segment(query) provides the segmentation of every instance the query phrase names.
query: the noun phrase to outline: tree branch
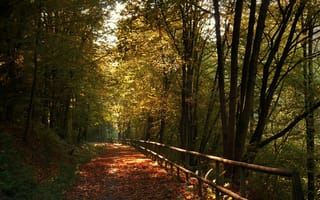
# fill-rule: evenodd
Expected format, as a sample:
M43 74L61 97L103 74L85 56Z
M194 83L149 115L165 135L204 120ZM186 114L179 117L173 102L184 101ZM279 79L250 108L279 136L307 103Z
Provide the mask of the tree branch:
M318 108L320 107L320 100L318 100L318 102L312 106L312 107L296 117L288 126L278 133L263 141L259 143L258 147L261 148L265 146L271 142L283 136L291 130L291 129L308 115L313 112Z

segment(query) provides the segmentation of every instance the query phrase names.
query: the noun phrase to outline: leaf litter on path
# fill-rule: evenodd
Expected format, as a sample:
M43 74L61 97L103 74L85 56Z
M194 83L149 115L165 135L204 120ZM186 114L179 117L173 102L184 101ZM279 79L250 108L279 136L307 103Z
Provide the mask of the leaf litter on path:
M150 159L147 158L132 147L126 145L116 144L107 144L105 153L99 157L86 164L81 166L79 170L79 179L70 190L66 192L64 200L137 200L163 200L170 199L174 200L193 199L199 199L194 195L185 189L185 185L169 175L166 171Z

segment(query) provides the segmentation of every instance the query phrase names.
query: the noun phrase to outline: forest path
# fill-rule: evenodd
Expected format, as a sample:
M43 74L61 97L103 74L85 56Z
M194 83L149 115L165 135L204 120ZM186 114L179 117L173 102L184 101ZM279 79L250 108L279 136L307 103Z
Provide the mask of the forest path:
M65 200L120 200L159 200L172 199L176 200L183 199L198 199L187 191L184 183L179 182L166 173L167 172L151 160L147 158L132 147L118 144L107 144L105 153L88 163L79 168L80 177L71 190L67 191L65 195Z

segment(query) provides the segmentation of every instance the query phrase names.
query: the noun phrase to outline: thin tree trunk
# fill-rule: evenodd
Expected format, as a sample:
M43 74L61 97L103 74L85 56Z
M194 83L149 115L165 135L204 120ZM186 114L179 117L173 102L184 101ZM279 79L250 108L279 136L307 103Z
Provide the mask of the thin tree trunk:
M314 149L315 143L314 139L315 133L315 120L313 112L312 112L305 117L306 127L306 133L307 155L307 162L308 194L308 200L314 200L315 194L315 166L314 153L315 155ZM305 108L306 110L310 109L314 102L314 95L313 78L314 74L313 69L313 62L311 58L304 65L304 73L305 95ZM308 36L307 45L304 45L304 57L306 58L313 54L313 40L312 42L313 34L313 29L310 14L308 14L307 21L308 32Z
M148 114L146 123L145 134L145 140L151 140L151 131L153 124L152 126L153 120L153 118L149 112Z
M236 148L235 144L236 136L236 125L237 113L237 109L236 104L237 106L238 80L238 55L240 36L240 30L242 15L243 4L243 0L237 0L235 9L234 22L234 28L232 37L231 56L231 79L230 83L229 104L229 115L228 146L230 149L231 154L229 159L237 159L235 156L235 152Z
M40 9L40 0L38 0L36 1L37 5L37 13L35 19L36 23L35 38L34 44L33 59L34 68L33 73L33 79L32 83L30 96L29 103L27 111L27 115L26 124L23 137L24 142L27 144L30 131L31 129L32 131L33 122L34 104L34 99L36 88L37 82L37 78L38 64L39 66L38 59L38 52L39 38L40 24L41 26L40 14L41 10Z
M163 143L164 135L166 124L167 103L168 93L170 84L168 76L165 71L165 69L162 70L164 70L163 75L162 86L163 92L162 90L161 101L160 118L160 126L158 136L159 134L159 142L162 143Z
M275 42L277 43L278 38L280 42L283 32L282 34L281 32L289 28L290 28L289 34L287 38L279 60L276 64L271 81L267 88L267 84L270 82L269 75L269 66L274 58L275 52L280 54L279 45L275 44L272 48L269 54L269 58L265 64L263 74L263 84L261 89L260 98L259 117L257 125L255 130L252 136L251 135L250 143L247 150L246 161L249 162L253 162L259 149L266 144L278 137L278 136L286 134L288 130L292 129L291 125L295 125L295 121L302 119L295 119L287 128L275 135L261 142L264 131L265 126L270 115L270 108L274 95L277 90L282 77L281 74L287 58L289 54L293 44L294 38L299 20L303 12L306 2L302 2L294 12L292 10L295 4L289 4L287 9L288 11L284 17L281 29L279 35ZM288 25L291 23L290 27ZM288 19L292 19L291 21Z
M225 89L225 84L224 73L225 69L224 62L224 53L222 39L221 33L220 18L220 14L219 1L214 1L214 7L215 29L216 39L217 53L218 65L217 69L218 73L219 97L220 104L221 118L223 137L223 151L224 157L229 158L231 154L229 149L228 146L228 119L226 106Z
M73 143L73 133L72 135L73 129L73 125L72 106L71 98L69 96L66 100L65 106L64 117L64 137L69 143Z
M165 116L161 115L160 123L159 136L159 142L161 143L165 142L163 141L165 128L166 125Z

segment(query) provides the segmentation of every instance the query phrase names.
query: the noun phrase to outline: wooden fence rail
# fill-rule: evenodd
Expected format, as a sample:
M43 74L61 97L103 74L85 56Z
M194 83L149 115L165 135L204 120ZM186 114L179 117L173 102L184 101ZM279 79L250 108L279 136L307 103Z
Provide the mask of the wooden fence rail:
M160 143L150 141L138 140L126 140L126 142L139 149L154 159L158 159L161 164L164 163L166 168L170 165L170 172L174 174L174 167L178 177L180 177L182 171L185 174L186 178L191 177L196 177L198 184L198 194L201 198L202 194L202 187L204 183L215 189L216 198L217 200L221 199L221 194L224 194L238 200L245 200L246 192L246 171L253 171L262 173L275 175L289 178L291 181L292 194L293 200L303 200L304 198L299 172L295 170L290 170L286 169L269 167L253 164L225 159L220 157L214 156L193 151L190 151L176 147L167 145ZM180 153L187 155L192 155L196 157L208 160L215 164L215 181L211 181L191 170L179 163L171 159L168 159L168 154L162 153L166 150L169 151L169 154ZM240 172L240 189L239 194L234 192L227 188L223 187L223 178L221 175L221 165L223 165L226 164L239 168Z

